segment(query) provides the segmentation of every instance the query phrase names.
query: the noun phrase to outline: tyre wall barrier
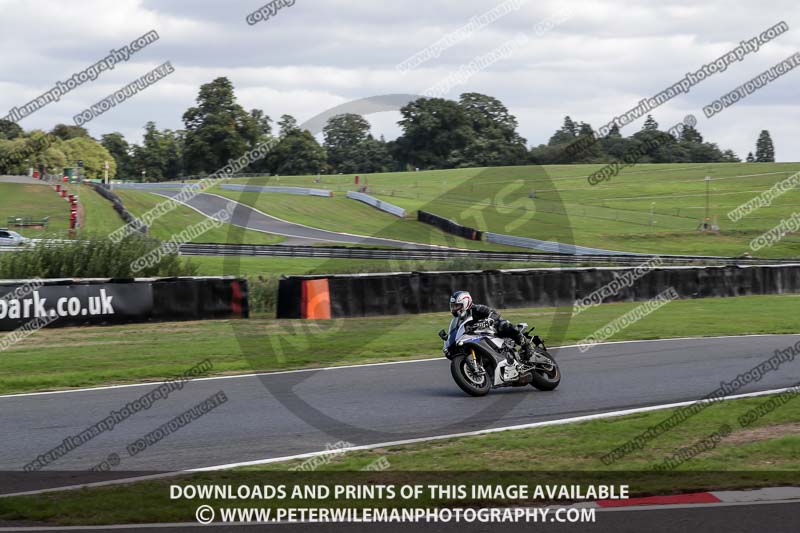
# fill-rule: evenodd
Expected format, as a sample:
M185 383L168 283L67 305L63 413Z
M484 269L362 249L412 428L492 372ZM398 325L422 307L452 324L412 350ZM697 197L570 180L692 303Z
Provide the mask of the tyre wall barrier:
M800 264L784 265L684 267L665 267L654 269L635 280L636 268L586 268L453 272L421 272L407 273L285 277L279 281L278 318L353 317L440 312L448 312L448 296L457 289L470 291L475 301L501 309L525 307L572 307L576 301L590 298L593 292L605 287L603 303L648 300L673 287L681 299L791 293L800 293ZM326 296L315 299L303 298L303 291L309 292L308 284L316 283L316 291L324 290Z
M310 196L333 197L333 191L322 189L295 187L242 185L232 184L223 184L219 187L224 190L238 191L242 192L277 193L292 194Z
M28 328L96 325L214 319L245 318L249 316L247 280L227 277L197 277L192 278L113 279L5 280L0 284L0 331L9 331L24 327Z
M103 197L113 203L113 208L128 226L144 234L148 233L149 228L145 225L131 213L127 210L119 196L108 189L103 184L89 183L90 187Z
M475 229L460 225L453 221L445 218L419 209L418 214L418 221L424 223L432 225L437 227L443 231L471 240L482 240L482 232Z
M357 200L372 206L380 210L402 218L406 218L406 210L402 208L387 202L381 200L366 194L352 191L348 191L346 194L347 198Z

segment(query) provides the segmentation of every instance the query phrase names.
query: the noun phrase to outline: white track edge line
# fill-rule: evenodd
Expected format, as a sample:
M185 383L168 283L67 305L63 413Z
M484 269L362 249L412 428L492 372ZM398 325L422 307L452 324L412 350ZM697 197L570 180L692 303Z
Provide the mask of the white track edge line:
M196 378L189 380L193 382L228 379L234 379L308 372L327 371L389 365L428 362L442 359L442 355L435 357L396 361L355 364L323 367L260 372ZM21 393L0 395L0 399L25 397L30 396L60 394L107 390L165 384L168 380L155 381L101 386L95 387ZM774 333L776 334L753 334L727 335L703 337L680 337L657 339L648 339L612 341L595 344L591 347L606 345L676 341L681 340L696 340L736 338L784 336L796 336L800 334ZM569 344L571 345L553 346L548 349L556 349L573 348L581 346L580 344Z
M710 403L711 400L698 399L673 403L611 411L561 419L544 421L465 432L415 438L341 448L340 452L368 451L380 448L398 446L458 438L478 436L509 431L564 425L601 419L614 418L631 414L656 411L692 405L698 403ZM33 495L71 490L133 483L143 481L173 477L196 473L220 471L249 466L256 466L310 458L330 454L330 449L287 456L201 467L179 471L81 484L14 493L0 494L0 498ZM794 390L793 386L728 396L716 401L725 401L771 395Z

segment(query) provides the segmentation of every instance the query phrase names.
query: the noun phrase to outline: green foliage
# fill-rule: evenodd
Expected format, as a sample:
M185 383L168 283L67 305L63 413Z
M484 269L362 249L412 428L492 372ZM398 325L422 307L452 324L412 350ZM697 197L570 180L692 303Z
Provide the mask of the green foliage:
M229 160L239 158L256 144L264 125L260 124L237 103L233 86L227 78L221 76L210 83L202 85L197 100L197 106L189 108L184 114L183 119L186 130L184 152L184 161L188 173L211 173L227 164Z
M14 122L6 120L0 119L0 140L11 140L15 139L24 135L24 131L19 125Z
M265 313L274 316L277 308L277 304L278 284L279 276L258 276L248 277L248 294L249 308L251 313Z
M324 146L327 152L328 162L333 173L355 173L362 171L356 161L364 158L361 154L369 137L370 125L363 117L357 114L348 113L334 116L330 118L323 130L324 138Z
M115 160L117 168L116 176L126 179L131 179L136 178L130 146L122 134L118 132L102 135L101 143Z
M525 164L527 160L526 140L517 133L517 120L498 99L478 93L463 93L459 99L459 103L471 124L474 134L460 153L456 153L452 157L456 166L463 167L517 165Z
M401 163L425 169L436 169L451 168L460 162L452 159L453 154L465 149L475 136L471 120L462 106L455 102L440 98L421 98L409 103L400 110L402 118L399 122L405 132L396 142L397 156Z
M145 256L160 245L159 241L134 234L128 236L118 243L103 237L85 237L78 240L50 245L37 245L28 249L0 254L0 277L11 279L27 279L32 277L51 278L82 278L103 277L122 278L166 276L190 276L196 274L196 266L180 257L175 253L165 254L159 263L136 272L131 267L134 261Z
M40 154L35 160L37 164L45 169L45 173L60 173L62 169L67 166L67 157L61 149L54 147L50 147Z
M306 130L292 129L267 156L267 160L272 173L279 175L304 175L315 174L326 167L326 153L310 132Z
M643 130L658 130L659 125L658 124L652 116L648 114L645 121L643 125Z
M775 162L773 141L768 130L762 130L757 140L755 160L758 162Z
M90 136L87 130L81 126L73 125L58 124L51 130L51 134L65 141L81 137L90 138Z
M109 178L113 178L116 174L116 161L111 155L105 147L93 139L88 137L76 137L62 143L61 148L67 159L68 166L74 166L78 160L82 160L83 164L82 175L88 178L100 178L104 177L105 167L105 163L109 162Z
M145 126L145 133L142 146L135 146L133 150L134 154L131 174L138 180L144 175L145 181L161 181L179 178L183 170L183 149L184 143L183 132L175 132L168 129L159 132L154 122L150 121Z

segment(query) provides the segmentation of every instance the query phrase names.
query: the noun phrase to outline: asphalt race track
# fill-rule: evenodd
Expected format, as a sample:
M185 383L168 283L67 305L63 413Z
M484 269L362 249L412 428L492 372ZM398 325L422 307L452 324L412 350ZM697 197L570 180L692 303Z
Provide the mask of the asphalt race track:
M800 340L800 334L654 341L599 345L582 355L577 348L554 349L565 376L560 387L554 392L540 392L528 387L494 390L489 396L477 399L465 396L453 382L445 358L425 361L194 381L81 446L46 467L43 471L87 470L115 452L120 458L119 471L174 471L320 451L339 441L362 445L491 428L698 399L770 357L776 349L783 349ZM37 394L0 397L0 471L20 471L27 462L61 443L66 436L75 435L157 386L149 384L133 386L50 394ZM224 392L229 401L131 458L125 447L220 390ZM735 392L742 393L785 387L800 382L800 360L786 362L777 370Z
M229 203L234 202L236 206L231 218L231 224L241 227L289 237L283 244L300 245L307 245L319 242L354 244L377 246L386 246L396 248L435 248L434 246L409 242L365 236L344 234L310 227L282 220L256 210L248 206L223 197L207 193L200 193L189 200L186 204L207 216L211 217L227 207ZM148 192L167 197L177 196L181 191L160 190Z

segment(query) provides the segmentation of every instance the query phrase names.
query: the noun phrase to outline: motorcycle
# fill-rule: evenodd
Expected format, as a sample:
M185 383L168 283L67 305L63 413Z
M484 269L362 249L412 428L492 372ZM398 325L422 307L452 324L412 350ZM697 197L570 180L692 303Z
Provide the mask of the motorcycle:
M444 342L443 354L451 361L451 373L456 384L467 394L473 396L484 396L493 388L530 385L542 391L552 391L559 385L561 378L559 366L542 341L538 336L532 336L533 326L529 330L526 323L517 324L516 328L533 343L533 356L527 361L521 361L516 352L515 342L510 339L498 337L492 319L474 321L470 315L464 319L455 316L451 322L448 331L440 330L439 336Z

